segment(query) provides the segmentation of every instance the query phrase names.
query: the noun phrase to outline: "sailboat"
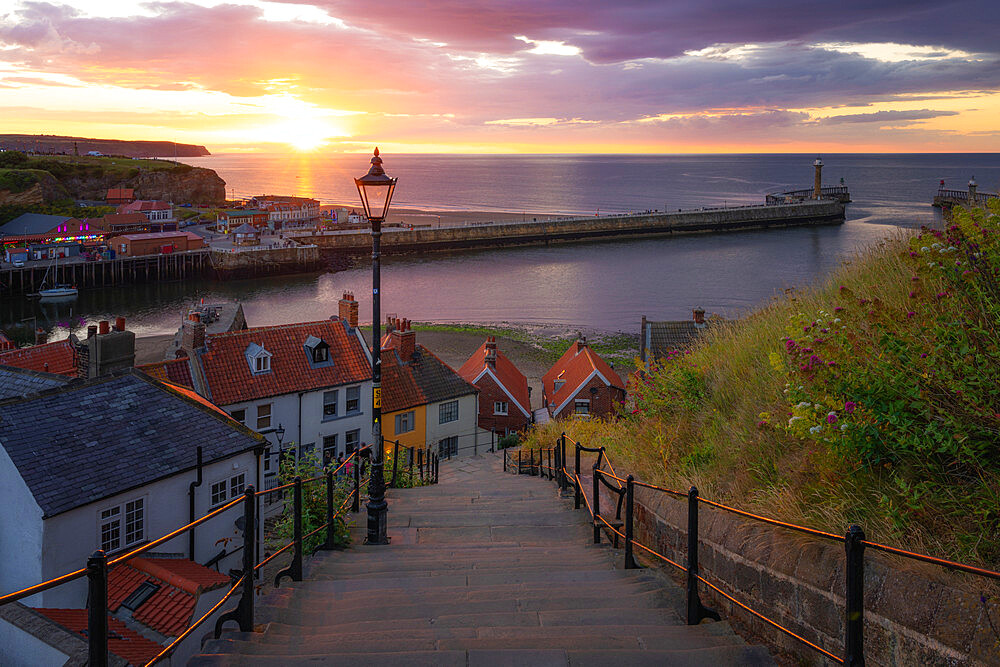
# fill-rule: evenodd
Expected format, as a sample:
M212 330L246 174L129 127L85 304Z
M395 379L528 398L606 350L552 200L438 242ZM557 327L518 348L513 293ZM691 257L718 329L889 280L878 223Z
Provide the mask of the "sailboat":
M58 283L51 287L45 288L51 269L58 261L58 256L52 265L49 266L42 280L38 294L41 301L69 300L75 298L78 294L78 290L76 286Z

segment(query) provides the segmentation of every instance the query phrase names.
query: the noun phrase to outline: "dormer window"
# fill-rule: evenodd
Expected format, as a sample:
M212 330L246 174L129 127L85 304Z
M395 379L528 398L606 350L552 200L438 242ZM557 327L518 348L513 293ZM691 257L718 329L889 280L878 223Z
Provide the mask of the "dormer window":
M332 365L330 357L330 347L327 342L310 334L304 344L304 350L307 356L307 359L312 367L322 367Z
M557 379L555 380L554 381L554 392L558 392L565 384L565 380L563 379Z
M252 374L257 375L270 372L271 368L270 364L271 360L272 354L256 343L251 343L247 348L245 353L248 364Z

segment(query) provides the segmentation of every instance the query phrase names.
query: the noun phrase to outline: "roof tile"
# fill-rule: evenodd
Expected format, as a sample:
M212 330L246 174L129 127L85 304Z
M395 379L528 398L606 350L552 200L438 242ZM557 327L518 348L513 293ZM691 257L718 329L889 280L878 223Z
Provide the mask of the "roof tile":
M491 369L494 375L500 383L515 399L527 413L531 415L531 410L527 379L507 357L497 347L495 367ZM471 383L476 379L486 366L486 350L487 342L484 342L468 359L458 372L464 379Z
M108 635L109 633L108 648L110 652L126 660L132 665L140 666L146 664L162 650L162 646L142 636L128 627L119 619L109 616ZM34 610L41 613L54 622L73 632L84 636L88 626L88 609L79 609L38 608Z
M611 385L624 390L625 386L619 375L597 354L585 343L576 340L542 379L543 392L550 406L557 406L576 393L596 369ZM558 391L554 391L554 382L557 378L566 381Z
M0 364L20 368L43 372L73 376L77 375L76 364L76 350L71 340L65 340L12 350L0 353Z

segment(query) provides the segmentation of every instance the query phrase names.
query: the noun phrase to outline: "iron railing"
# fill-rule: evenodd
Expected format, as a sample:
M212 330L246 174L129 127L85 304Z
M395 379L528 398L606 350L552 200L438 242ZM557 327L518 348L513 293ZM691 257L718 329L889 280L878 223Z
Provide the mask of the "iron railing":
M237 607L222 614L216 621L214 636L218 638L225 623L231 621L237 622L241 631L252 632L254 628L254 580L262 568L282 553L292 550L292 563L277 573L274 582L276 588L285 576L295 581L302 581L303 541L326 529L325 540L316 549L330 549L335 547L336 520L350 503L352 512L359 512L361 492L368 480L362 478L362 466L370 452L370 445L354 452L335 469L327 469L320 475L307 479L297 477L291 482L257 492L252 485L246 488L242 496L181 527L124 554L109 559L103 550L96 550L87 560L86 567L0 597L0 605L12 603L69 582L86 577L88 581L88 623L89 667L106 667L109 661L108 638L108 575L110 570L193 529L205 522L242 504L243 510L243 560L241 574L218 603L181 633L143 667L149 667L170 656L186 638L216 612L239 590L241 594ZM292 489L293 501L293 539L260 562L256 562L257 499L267 494L281 492ZM307 534L302 533L302 486L325 480L327 497L325 522ZM334 508L335 488L341 472L354 459L358 459L353 466L353 487L339 507ZM436 459L432 458L435 477L436 482Z
M567 467L566 447L568 438L564 432L553 447L528 450L527 462L520 449L517 453L516 474L529 474L557 481L564 492L573 485L576 509L583 501L592 518L594 528L593 541L601 544L601 532L606 531L617 549L619 537L624 541L624 569L639 568L634 558L634 548L683 572L686 580L686 623L694 625L706 618L720 619L718 613L702 604L699 594L699 584L703 584L736 606L836 663L856 666L865 664L864 647L864 555L867 548L999 581L999 572L905 550L867 540L861 526L851 525L843 536L762 516L700 497L695 486L684 492L638 481L630 474L624 479L616 475L604 447L588 448L573 440L575 459L572 472ZM824 540L840 542L845 545L845 631L842 657L823 648L740 601L700 574L698 565L699 525L698 509L701 503L752 520L807 534ZM681 565L634 538L634 495L636 486L687 500L688 512L686 564ZM591 498L586 497L581 477L581 452L598 453L597 459L593 465ZM616 514L610 521L602 515L600 496L602 485L617 497ZM504 471L513 468L514 456L503 450ZM606 461L609 471L601 468Z

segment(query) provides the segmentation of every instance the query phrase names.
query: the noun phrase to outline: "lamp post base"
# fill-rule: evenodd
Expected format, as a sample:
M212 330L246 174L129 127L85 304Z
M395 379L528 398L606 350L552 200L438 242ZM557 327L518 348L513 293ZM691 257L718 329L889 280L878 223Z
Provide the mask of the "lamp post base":
M391 538L387 537L387 503L383 500L378 502L372 501L367 503L368 525L368 532L365 540L365 544L374 545L385 545L389 544Z

